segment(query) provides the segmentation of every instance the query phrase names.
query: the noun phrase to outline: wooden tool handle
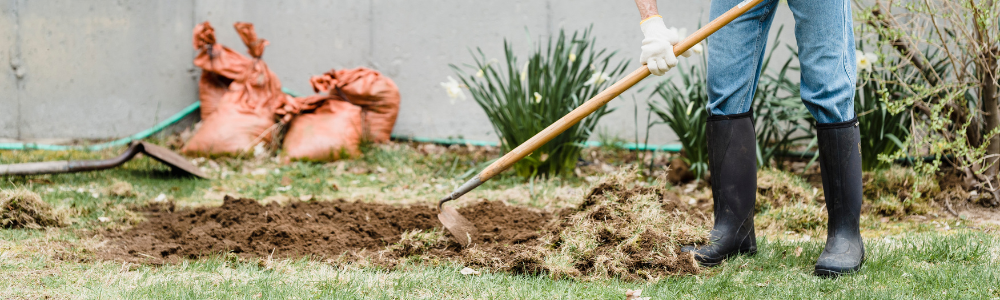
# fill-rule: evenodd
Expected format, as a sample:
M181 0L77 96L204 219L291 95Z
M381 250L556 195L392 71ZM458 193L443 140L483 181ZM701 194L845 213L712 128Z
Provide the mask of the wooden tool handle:
M643 65L552 124L487 167L478 176L479 180L484 182L508 168L583 119L649 75L651 75L647 67ZM679 56L763 0L746 0L698 30L673 47L674 55Z
M487 167L480 173L457 188L450 194L442 198L438 204L440 210L444 203L458 198L505 170L538 148L583 119L649 75L651 74L646 66L641 66L563 117L558 120ZM673 46L674 56L679 56L733 20L761 2L763 0L745 0L695 32L684 40Z

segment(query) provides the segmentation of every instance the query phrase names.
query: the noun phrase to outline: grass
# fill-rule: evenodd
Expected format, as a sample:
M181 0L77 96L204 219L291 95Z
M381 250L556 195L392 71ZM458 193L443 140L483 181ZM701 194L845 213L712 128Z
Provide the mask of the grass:
M13 242L0 243L0 278L12 284L0 288L0 295L5 298L72 297L97 298L150 298L193 299L222 298L302 299L323 298L356 299L582 299L621 298L626 289L643 289L643 295L656 299L689 298L958 298L987 299L1000 297L1000 268L997 251L1000 241L997 237L969 230L951 231L867 239L868 261L860 274L829 280L811 276L814 260L823 249L820 241L800 242L760 239L760 251L756 256L736 258L701 275L670 278L654 283L607 280L583 281L553 280L543 276L517 276L487 272L480 276L466 276L459 274L457 265L419 266L407 265L396 271L345 268L303 259L278 261L272 268L263 268L255 262L241 262L215 256L176 265L154 266L122 264L111 262L69 262L51 258L43 253L21 253L9 256ZM801 247L801 256L793 254Z
M25 188L39 194L46 203L70 216L68 227L42 229L0 229L0 293L2 299L69 298L222 298L254 298L488 299L492 298L537 299L622 298L626 289L644 289L643 295L658 299L681 298L1000 298L1000 240L996 228L949 219L885 222L878 215L864 214L861 220L869 258L861 273L828 281L811 275L812 267L822 249L825 226L808 217L789 222L800 227L799 231L759 228L759 253L752 257L740 257L695 276L670 277L655 283L606 279L584 280L554 280L547 276L516 276L484 270L481 276L463 276L457 271L463 267L448 262L425 265L405 265L393 271L347 265L339 266L308 259L277 260L264 264L216 255L175 265L151 266L97 260L93 252L103 240L102 230L126 227L142 219L128 209L155 199L161 194L184 206L217 205L226 192L274 202L303 197L330 199L341 198L427 206L462 182L465 172L497 155L483 149L444 149L438 146L395 144L374 149L363 159L333 164L295 163L284 165L268 159L216 159L217 171L210 162L201 162L216 179L211 181L172 177L163 165L142 157L115 169L89 173L3 178L0 189ZM526 181L507 173L463 198L467 201L482 198L504 200L513 204L552 209L575 206L590 183L577 178ZM65 159L88 159L111 156L114 152L0 151L0 163ZM762 213L760 220L804 215L791 208L786 211L772 210ZM414 236L417 243L424 237Z

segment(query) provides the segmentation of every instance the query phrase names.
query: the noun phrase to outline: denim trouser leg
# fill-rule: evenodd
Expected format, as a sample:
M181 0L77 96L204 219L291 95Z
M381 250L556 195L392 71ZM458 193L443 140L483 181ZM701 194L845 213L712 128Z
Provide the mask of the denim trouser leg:
M825 0L821 1L801 0L789 0L789 6L795 18L795 32L801 69L800 93L806 107L816 119L818 123L837 123L851 120L855 117L854 100L857 73L856 68L854 35L850 0Z
M801 68L800 93L805 105L819 123L833 123L847 121L855 117L853 103L856 75L853 29L850 2L846 0L787 0L796 22L795 31ZM709 110L712 115L728 115L749 112L760 74L768 32L778 4L778 0L766 0L711 36L708 42L708 78ZM741 0L713 0L710 12L712 19L738 4Z
M707 73L709 102L708 109L711 115L731 115L749 112L757 85L767 39L767 35L779 0L765 0L708 37L707 50ZM712 0L709 18L714 19L738 4L743 0Z

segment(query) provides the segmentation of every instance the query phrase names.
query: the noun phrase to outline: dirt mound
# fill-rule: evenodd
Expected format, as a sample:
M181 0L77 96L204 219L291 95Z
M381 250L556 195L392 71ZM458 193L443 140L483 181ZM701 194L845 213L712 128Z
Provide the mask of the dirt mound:
M662 183L650 185L639 183L634 170L609 176L590 191L580 206L553 214L484 200L458 210L479 229L480 238L472 247L461 249L441 227L433 208L420 206L406 207L369 203L334 201L291 202L285 205L273 203L261 205L256 200L227 197L221 207L177 210L170 204L148 207L146 214L148 220L127 231L111 234L112 240L102 251L103 258L148 263L163 263L221 253L243 258L298 257L306 256L337 264L352 263L391 268L408 261L416 262L450 260L469 266L521 274L546 274L555 277L596 278L614 277L633 280L653 280L669 275L698 273L699 269L690 255L679 251L681 245L706 242L708 217L692 205L681 203L678 196L667 191Z
M62 218L56 214L50 205L42 200L38 194L24 189L18 189L16 190L10 190L0 191L0 228L20 228L39 229L43 227L57 227L63 225Z
M376 251L399 242L405 234L441 228L434 209L420 206L404 207L369 203L338 201L291 202L283 206L273 203L262 205L253 199L240 199L227 196L221 207L175 210L172 204L150 206L146 213L147 220L128 231L111 235L118 246L111 247L105 256L114 259L152 263L175 262L183 259L223 252L228 252L245 257L295 257L308 256L336 258L344 254L365 250ZM509 243L518 239L532 239L547 219L547 215L493 202L483 202L458 210L474 221L488 243ZM446 243L450 247L457 246Z

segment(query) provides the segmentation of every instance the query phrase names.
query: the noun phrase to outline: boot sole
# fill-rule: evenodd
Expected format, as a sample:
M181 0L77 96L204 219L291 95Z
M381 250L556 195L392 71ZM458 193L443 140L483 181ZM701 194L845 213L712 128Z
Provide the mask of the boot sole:
M844 275L850 274L856 272L860 270L860 266L859 266L844 270L837 270L825 268L816 268L814 272L816 276L828 278L835 278Z
M742 255L751 256L755 255L757 252L756 248L751 250L739 250L733 253L728 254L718 259L714 259L707 261L698 260L699 256L695 255L695 260L698 261L699 265L706 267L712 267L716 266L720 264L729 258Z
M863 254L861 261L858 266L853 267L845 269L838 269L828 268L817 266L815 267L814 274L817 276L827 278L835 278L843 275L847 275L859 271L867 258Z

